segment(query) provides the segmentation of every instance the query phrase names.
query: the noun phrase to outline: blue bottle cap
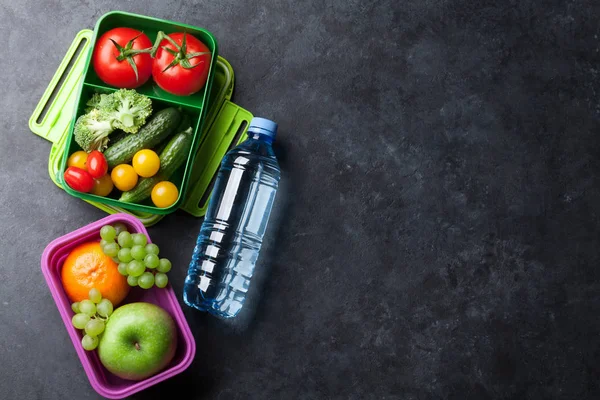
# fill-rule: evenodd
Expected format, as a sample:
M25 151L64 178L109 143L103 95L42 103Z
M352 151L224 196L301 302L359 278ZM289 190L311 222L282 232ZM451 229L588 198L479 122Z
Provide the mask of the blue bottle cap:
M277 129L277 123L268 119L258 117L254 117L250 122L248 132L256 133L268 136L274 140L276 135Z

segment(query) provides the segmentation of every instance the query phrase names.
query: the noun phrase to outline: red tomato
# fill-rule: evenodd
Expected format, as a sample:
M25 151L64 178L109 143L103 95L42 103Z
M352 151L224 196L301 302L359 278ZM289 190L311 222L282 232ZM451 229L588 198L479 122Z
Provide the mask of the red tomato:
M154 81L164 90L175 95L186 96L197 92L204 87L208 76L211 60L211 55L207 46L199 40L190 34L178 33L173 33L168 35L177 45L177 46L167 39L162 40L156 52L152 67L152 73Z
M152 73L152 59L149 53L152 47L150 39L143 33L137 30L130 28L121 27L110 30L105 33L97 40L92 57L92 61L95 72L102 81L109 85L121 88L136 88L147 82ZM146 53L139 53L139 50L146 50Z
M86 193L91 191L94 186L94 181L91 175L86 171L80 168L76 167L70 167L66 169L64 175L64 179L67 184L73 189L77 191Z
M93 178L99 178L103 176L107 173L108 169L108 165L105 156L101 152L97 150L93 150L93 151L89 153L88 157L86 162L87 170L92 177Z

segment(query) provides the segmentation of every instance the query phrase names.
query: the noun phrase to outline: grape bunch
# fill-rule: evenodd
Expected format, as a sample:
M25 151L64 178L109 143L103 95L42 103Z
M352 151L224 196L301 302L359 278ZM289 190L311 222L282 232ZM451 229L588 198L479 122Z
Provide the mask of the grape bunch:
M170 271L172 266L170 261L166 258L158 258L159 248L156 244L148 243L148 238L143 233L129 233L124 225L120 223L113 225L106 225L102 227L100 231L101 241L100 243L104 253L118 263L118 272L127 277L127 281L130 286L138 286L143 289L150 289L155 285L159 288L163 288L167 286L168 280L166 273Z
M105 328L105 321L109 318L113 311L113 305L109 299L103 299L99 290L93 287L89 292L88 297L80 302L72 303L71 307L75 314L72 318L72 325L77 329L84 330L85 334L82 339L81 343L83 348L88 351L94 350L98 345L98 336L102 334Z

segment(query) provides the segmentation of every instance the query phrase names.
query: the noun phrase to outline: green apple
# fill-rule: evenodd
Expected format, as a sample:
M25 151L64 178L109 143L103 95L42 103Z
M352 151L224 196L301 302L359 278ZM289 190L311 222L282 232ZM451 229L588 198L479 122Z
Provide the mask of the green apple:
M150 303L138 302L124 305L116 309L107 321L105 330L100 339L98 347L98 355L103 366L112 373L124 379L133 380L142 380L157 373L168 365L174 357L177 344L177 330L173 319L163 308Z

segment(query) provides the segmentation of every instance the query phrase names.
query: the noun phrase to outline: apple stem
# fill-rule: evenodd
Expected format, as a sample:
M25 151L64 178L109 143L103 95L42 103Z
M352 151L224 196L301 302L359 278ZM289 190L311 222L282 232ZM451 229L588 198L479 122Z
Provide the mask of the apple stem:
M139 351L140 350L140 346L138 342L137 342L134 344L136 349L137 350Z

